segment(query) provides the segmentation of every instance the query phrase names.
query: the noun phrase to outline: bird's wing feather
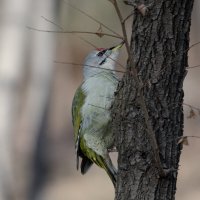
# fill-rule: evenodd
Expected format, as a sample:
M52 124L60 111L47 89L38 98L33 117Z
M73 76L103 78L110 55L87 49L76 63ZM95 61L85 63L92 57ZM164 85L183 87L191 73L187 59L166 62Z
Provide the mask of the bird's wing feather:
M78 134L79 136L79 131L81 124L82 118L81 113L81 109L84 103L85 95L81 88L82 87L79 87L76 92L73 99L72 106L72 121L74 129L75 142L76 140L77 142Z
M105 170L109 176L115 187L116 181L116 170L112 163L108 154L107 153L103 156L102 156L98 154L90 148L88 148L85 140L83 136L80 142L80 147L83 151L84 155L92 161L90 164L93 162L97 165ZM90 165L89 166L90 168Z
M79 136L81 124L82 118L81 113L81 109L84 102L85 96L84 92L81 89L81 87L79 87L76 92L73 99L72 106L72 121L74 129L75 146L77 157L77 170L79 166L79 157L81 153L80 146L80 134Z

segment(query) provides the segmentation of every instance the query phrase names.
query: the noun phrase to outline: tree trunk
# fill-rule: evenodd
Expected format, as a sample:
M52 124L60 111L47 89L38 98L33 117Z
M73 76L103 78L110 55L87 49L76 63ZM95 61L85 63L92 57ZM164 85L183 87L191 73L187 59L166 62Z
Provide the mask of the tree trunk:
M131 41L131 53L133 56L139 79L143 83L141 91L132 73L132 66L128 63L128 69L121 81L118 87L115 100L112 109L114 131L117 135L116 143L119 154L118 161L118 174L116 192L116 200L130 200L146 199L150 200L175 199L176 185L178 166L182 145L177 143L183 132L183 82L188 64L187 53L189 46L189 36L191 16L193 0L173 0L169 1L163 0L146 0L144 5L148 7L148 11L144 17L139 9L135 11ZM153 149L155 149L150 141L147 128L145 121L145 114L139 101L142 94L143 94L149 117L148 121L150 122L158 144L160 160L164 169L175 169L163 177L159 175L158 167L155 161L155 157ZM141 2L132 0L128 3L138 3L139 6Z
M26 24L29 19L29 15L30 1L24 0L19 1L21 2L10 0L0 1L0 11L1 15L0 30L0 97L0 146L0 200L11 200L15 199L16 184L15 183L15 168L16 164L14 161L15 158L14 151L16 132L17 118L18 120L20 114L19 109L22 91L22 82L25 72L25 64L24 66L26 48L27 40L27 35L24 26L22 29L22 24ZM17 181L18 184L21 177Z
M5 1L0 1L0 11L1 15L0 24L0 109L0 194L0 200L19 200L30 199L29 196L32 178L36 179L35 170L32 164L38 137L43 121L43 117L46 110L46 104L48 103L54 66L53 62L55 53L55 36L51 34L47 34L30 30L25 26L42 27L50 26L48 22L40 17L45 16L53 20L55 16L55 5L57 2L53 0L7 0ZM39 184L36 186L39 188Z

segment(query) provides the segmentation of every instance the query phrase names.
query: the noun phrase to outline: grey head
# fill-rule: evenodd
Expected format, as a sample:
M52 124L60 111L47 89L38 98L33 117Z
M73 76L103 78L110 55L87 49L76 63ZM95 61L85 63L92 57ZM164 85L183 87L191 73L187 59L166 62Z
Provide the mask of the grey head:
M117 59L119 54L119 50L123 44L121 44L114 47L112 47L108 49L104 49L96 50L92 51L86 58L84 64L84 68L83 72L84 78L85 80L95 75L104 71L109 71L114 73L114 71L112 71L115 67L116 59Z

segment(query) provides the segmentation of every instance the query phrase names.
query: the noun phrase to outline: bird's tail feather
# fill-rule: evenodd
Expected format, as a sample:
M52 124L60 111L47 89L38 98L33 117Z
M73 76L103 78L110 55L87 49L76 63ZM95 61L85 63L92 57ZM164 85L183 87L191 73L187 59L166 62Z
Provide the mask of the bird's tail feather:
M116 186L116 174L112 169L108 168L104 168L111 180L114 186L115 188Z
M115 188L116 184L116 181L117 171L113 165L111 160L109 156L110 155L106 155L106 156L104 159L103 157L98 155L96 158L96 160L94 162L99 166L105 170L110 178Z
M91 160L84 156L82 159L81 166L81 173L84 174L85 174L92 165L93 163Z

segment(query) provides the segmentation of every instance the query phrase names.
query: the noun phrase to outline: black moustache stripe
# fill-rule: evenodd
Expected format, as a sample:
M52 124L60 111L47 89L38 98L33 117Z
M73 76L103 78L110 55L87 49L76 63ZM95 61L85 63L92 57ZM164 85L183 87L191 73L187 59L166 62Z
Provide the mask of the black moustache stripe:
M106 58L99 64L100 65L101 65L105 63L106 62Z

